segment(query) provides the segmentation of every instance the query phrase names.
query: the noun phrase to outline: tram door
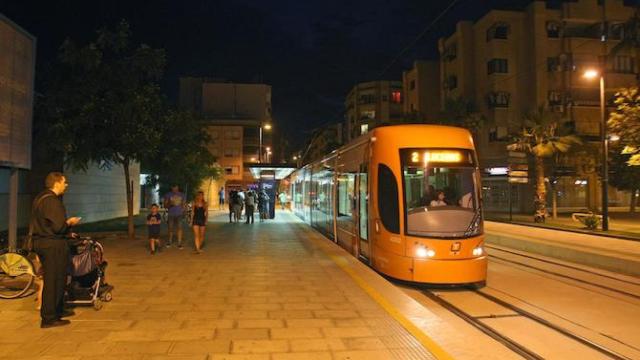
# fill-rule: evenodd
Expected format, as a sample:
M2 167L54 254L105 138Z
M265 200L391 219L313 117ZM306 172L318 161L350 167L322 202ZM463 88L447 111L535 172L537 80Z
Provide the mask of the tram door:
M358 239L359 245L358 243L359 256L367 260L370 258L370 243L368 237L368 180L367 167L365 164L361 164L358 179Z

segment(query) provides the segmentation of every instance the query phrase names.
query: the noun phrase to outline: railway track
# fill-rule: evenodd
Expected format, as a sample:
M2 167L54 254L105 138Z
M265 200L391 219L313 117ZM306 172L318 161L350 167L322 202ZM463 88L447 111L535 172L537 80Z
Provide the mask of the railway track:
M422 294L482 332L494 339L522 357L529 360L535 360L544 359L544 357L538 353L495 329L484 322L483 319L504 317L509 316L518 316L530 320L583 345L604 355L612 359L621 360L631 360L629 358L579 335L569 330L548 321L530 312L487 293L483 291L474 289L468 289L474 294L516 314L517 315L501 315L475 316L467 312L458 306L444 298L438 291L432 290L421 290Z
M554 271L530 264L496 255L488 254L489 258L530 269L562 278L568 279L577 282L619 294L638 300L640 300L640 295L602 284L592 281ZM485 246L492 250L510 254L516 256L576 271L593 276L597 276L604 279L611 280L625 284L640 287L640 281L636 281L628 280L579 267L566 264L525 254L488 245Z

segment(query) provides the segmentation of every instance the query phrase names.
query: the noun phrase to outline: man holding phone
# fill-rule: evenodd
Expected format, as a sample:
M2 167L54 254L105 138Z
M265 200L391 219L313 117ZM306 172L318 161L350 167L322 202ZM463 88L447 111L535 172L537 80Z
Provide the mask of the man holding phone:
M68 185L63 174L59 172L53 172L48 174L45 180L46 189L36 196L33 203L31 226L33 230L34 247L42 263L43 269L43 280L44 284L41 311L41 328L46 328L67 325L70 321L62 319L63 317L73 315L73 312L64 310L64 292L66 281L69 248L67 238L77 236L70 231L71 227L77 225L80 221L79 217L66 218L66 210L60 197L64 194Z

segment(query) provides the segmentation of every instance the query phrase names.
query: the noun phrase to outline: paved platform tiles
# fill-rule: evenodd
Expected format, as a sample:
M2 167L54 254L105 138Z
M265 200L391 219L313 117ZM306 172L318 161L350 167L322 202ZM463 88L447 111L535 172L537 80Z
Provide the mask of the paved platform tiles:
M113 300L100 311L78 307L69 327L39 330L39 315L34 309L33 297L11 301L0 301L0 358L81 359L154 359L158 358L193 359L367 359L429 359L433 358L421 344L364 291L320 248L331 244L300 223L296 223L288 213L279 213L279 220L251 225L226 223L224 214L216 216L208 227L206 251L200 255L193 254L190 244L182 251L174 247L154 256L149 255L143 239L132 241L121 238L108 238L103 241L109 262L108 281L116 286Z

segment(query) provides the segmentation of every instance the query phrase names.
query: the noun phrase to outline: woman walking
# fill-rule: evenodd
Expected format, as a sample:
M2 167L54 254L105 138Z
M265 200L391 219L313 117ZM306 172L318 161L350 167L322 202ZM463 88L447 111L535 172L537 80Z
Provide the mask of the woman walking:
M204 193L200 190L196 195L193 204L193 209L191 213L191 222L194 234L195 253L199 255L202 251L202 247L204 240L206 226L208 215L208 205L204 198Z

